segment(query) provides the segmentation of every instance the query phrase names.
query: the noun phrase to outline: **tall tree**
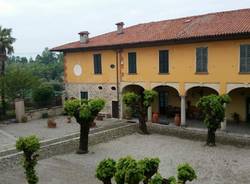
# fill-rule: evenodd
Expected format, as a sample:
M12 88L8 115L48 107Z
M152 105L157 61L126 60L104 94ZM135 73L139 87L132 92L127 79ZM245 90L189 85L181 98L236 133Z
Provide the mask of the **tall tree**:
M13 43L15 42L15 38L12 37L11 32L12 34L12 29L4 28L0 26L0 77L1 79L4 75L5 71L5 63L7 59L7 56L12 54L14 52ZM6 113L6 108L5 95L5 91L4 80L1 80L1 92L2 110L2 114L5 115Z

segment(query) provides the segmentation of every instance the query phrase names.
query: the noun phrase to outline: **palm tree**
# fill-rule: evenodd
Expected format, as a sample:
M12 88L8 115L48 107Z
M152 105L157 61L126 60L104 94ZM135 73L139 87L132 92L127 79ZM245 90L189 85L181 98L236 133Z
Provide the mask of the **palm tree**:
M7 56L12 54L14 51L14 49L12 45L15 41L16 39L11 36L12 29L4 28L3 29L0 25L0 78L3 79L5 71L5 63L7 59ZM0 87L2 105L2 114L5 115L6 113L5 93L4 86L4 80L1 80L1 89Z

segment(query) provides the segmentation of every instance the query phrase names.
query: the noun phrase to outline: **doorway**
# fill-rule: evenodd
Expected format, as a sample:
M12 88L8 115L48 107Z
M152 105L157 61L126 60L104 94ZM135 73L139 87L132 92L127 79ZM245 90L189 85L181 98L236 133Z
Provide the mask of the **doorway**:
M119 105L118 101L112 101L112 117L115 118L119 118Z
M246 100L246 121L249 122L250 122L250 98L249 96Z

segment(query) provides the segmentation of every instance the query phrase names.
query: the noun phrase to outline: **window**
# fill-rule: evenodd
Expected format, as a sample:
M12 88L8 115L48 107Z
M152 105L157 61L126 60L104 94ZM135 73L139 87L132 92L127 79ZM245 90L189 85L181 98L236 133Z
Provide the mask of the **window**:
M128 53L128 73L131 74L136 74L137 70L136 63L136 53L134 52L130 52L132 53Z
M101 54L94 54L94 74L102 74L102 70L101 59Z
M244 72L242 73L246 72L250 73L250 45L241 45L240 48L240 72Z
M88 92L80 92L81 99L84 99L88 100Z
M199 47L201 48L196 48L196 71L197 73L202 72L200 73L204 72L208 72L207 66L208 64L208 48L206 47Z
M168 73L169 71L169 58L168 51L166 50L161 50L163 51L159 51L159 73Z

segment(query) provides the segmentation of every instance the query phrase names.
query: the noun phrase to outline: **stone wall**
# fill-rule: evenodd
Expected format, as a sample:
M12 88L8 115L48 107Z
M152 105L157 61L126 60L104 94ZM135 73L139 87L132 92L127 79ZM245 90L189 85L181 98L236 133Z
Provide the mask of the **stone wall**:
M75 98L79 98L80 96L80 92L88 92L88 97L89 99L94 98L101 98L105 100L106 102L106 104L103 110L102 109L102 113L107 114L112 114L112 101L117 101L117 93L116 84L75 84L67 83L65 84L66 96L69 98L73 97ZM115 90L113 89L112 91L112 88L115 88Z
M63 112L63 107L61 106L55 106L57 107L46 108L31 110L26 112L25 115L27 116L28 120L28 121L42 118L42 114L47 113L48 113L49 116L54 116L61 115Z

